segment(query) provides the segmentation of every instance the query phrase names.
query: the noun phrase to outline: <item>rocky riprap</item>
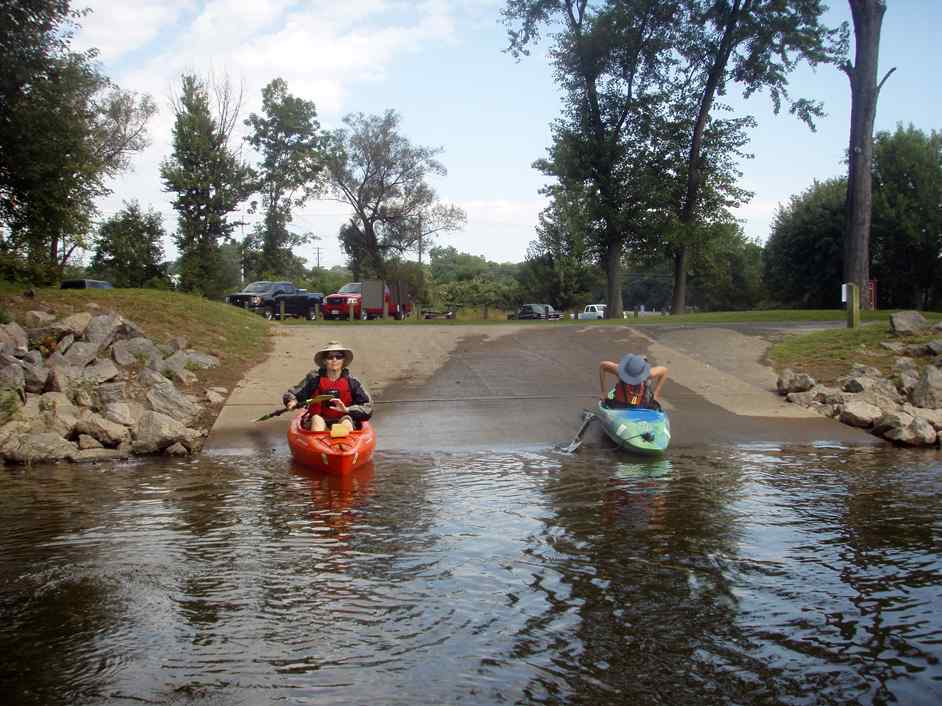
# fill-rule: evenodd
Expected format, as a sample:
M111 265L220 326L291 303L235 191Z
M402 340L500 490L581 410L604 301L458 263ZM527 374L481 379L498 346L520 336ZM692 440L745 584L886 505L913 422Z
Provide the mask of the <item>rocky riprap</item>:
M778 392L792 402L814 410L847 424L865 429L878 436L904 446L938 446L942 440L942 337L923 344L907 344L897 340L886 340L880 345L896 354L893 374L889 378L876 368L855 364L847 376L836 379L837 387L821 385L808 375L786 369L778 379ZM895 336L923 335L935 332L942 336L942 322L931 326L920 313L913 311L893 313L890 318L891 333Z
M135 454L185 455L199 451L213 417L209 410L225 401L226 388L200 388L195 371L220 365L215 356L188 349L185 338L178 337L165 344L154 343L132 322L115 313L94 314L81 312L60 320L45 311L29 311L21 324L14 322L0 326L0 455L7 463L32 463L62 461L83 462L125 458Z

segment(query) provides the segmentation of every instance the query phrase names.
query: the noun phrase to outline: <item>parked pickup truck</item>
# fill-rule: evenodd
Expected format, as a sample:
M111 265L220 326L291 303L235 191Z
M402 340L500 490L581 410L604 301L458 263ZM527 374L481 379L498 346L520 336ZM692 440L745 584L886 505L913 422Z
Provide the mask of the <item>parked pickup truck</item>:
M576 318L580 320L584 320L605 319L607 304L589 304L591 305L586 305L583 311L577 314Z
M225 302L254 311L269 320L280 318L283 303L286 316L303 317L313 321L316 317L317 305L322 304L324 297L322 293L300 289L290 282L257 281L248 285L240 292L228 295Z
M362 308L363 288L364 283L358 282L353 282L345 285L336 292L327 296L322 305L324 319L347 319L350 315L350 309L353 308L353 319L370 319L383 317L383 306ZM398 320L403 319L411 313L412 309L411 303L402 304L398 311L392 301L389 286L384 284L384 296L389 315Z

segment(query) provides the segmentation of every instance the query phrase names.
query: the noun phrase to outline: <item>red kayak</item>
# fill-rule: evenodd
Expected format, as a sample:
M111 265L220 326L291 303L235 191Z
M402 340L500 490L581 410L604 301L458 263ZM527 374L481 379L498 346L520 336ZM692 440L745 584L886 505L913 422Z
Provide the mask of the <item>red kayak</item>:
M353 431L348 436L332 438L330 431L308 431L299 426L303 412L292 419L288 432L288 442L293 457L297 463L307 467L335 474L345 474L371 461L376 442L375 432L369 422L362 422L361 428Z

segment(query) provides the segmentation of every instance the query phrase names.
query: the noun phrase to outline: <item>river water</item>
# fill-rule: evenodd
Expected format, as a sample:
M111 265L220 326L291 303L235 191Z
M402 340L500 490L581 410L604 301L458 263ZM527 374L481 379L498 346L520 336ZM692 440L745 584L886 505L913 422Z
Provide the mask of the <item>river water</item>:
M367 704L885 704L942 703L942 462L939 455L871 448L785 448L761 447L678 449L662 460L638 461L604 448L585 448L570 456L553 451L412 456L380 452L372 465L342 480L294 468L285 451L255 457L218 455L180 461L142 461L114 467L4 468L0 498L0 695L4 704Z

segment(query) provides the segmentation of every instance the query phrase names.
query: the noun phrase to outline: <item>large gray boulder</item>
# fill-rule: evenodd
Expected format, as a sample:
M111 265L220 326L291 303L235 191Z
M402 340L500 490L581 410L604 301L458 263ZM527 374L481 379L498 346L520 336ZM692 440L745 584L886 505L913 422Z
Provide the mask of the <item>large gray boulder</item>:
M125 382L121 381L111 382L98 385L95 391L99 406L104 406L110 403L124 401L127 396L127 386Z
M120 372L111 360L107 359L98 359L92 364L84 368L81 372L82 379L97 385L113 380L118 377Z
M41 365L35 365L29 362L25 359L20 359L19 363L24 372L25 383L26 391L34 393L42 393L45 389L46 384L49 376L49 369Z
M889 432L907 428L911 425L914 418L912 415L902 411L893 411L885 414L876 422L871 430L873 434L880 436L884 436Z
M55 347L55 351L64 356L64 355L75 341L76 340L74 335L70 333L60 339Z
M923 370L918 382L910 394L910 400L917 407L933 409L942 408L942 370L933 366L926 366Z
M103 445L109 447L115 447L131 438L130 428L110 420L90 410L84 409L79 416L74 431L80 434L86 434L95 438Z
M111 421L131 428L136 427L142 415L146 411L142 405L136 402L129 401L125 402L110 402L105 405L102 410L102 416Z
M97 358L99 347L96 343L81 341L76 341L68 350L64 355L65 360L68 365L78 368L83 368Z
M908 405L903 408L915 418L922 418L932 425L937 432L942 432L942 409L931 409L919 408Z
M25 373L19 361L10 354L0 353L0 387L8 388L16 391L21 395L25 393L26 384Z
M170 382L160 385L155 385L149 389L146 398L153 410L169 416L185 426L189 426L198 418L202 411L200 407L194 403Z
M908 427L891 430L884 435L884 438L909 446L931 446L936 444L938 440L938 434L932 426L926 420L916 417Z
M867 402L859 401L854 400L845 404L840 415L840 421L849 425L866 429L872 427L877 421L883 417L884 411L876 406Z
M54 432L64 437L71 437L75 432L81 410L75 406L71 407L60 407L47 411L43 412L39 418L32 421L31 426L31 430L36 433L48 431Z
M890 319L891 332L900 336L917 334L927 329L929 324L922 314L917 311L902 311L891 314Z
M4 454L7 460L17 463L37 463L69 460L78 450L76 445L54 432L31 433L20 437L15 447L9 446L5 447Z
M122 336L125 320L119 314L109 313L96 316L91 319L85 332L85 340L90 343L95 344L99 350L103 350L109 346L118 338L127 338L126 334Z
M30 433L31 427L30 422L19 418L16 418L0 425L0 455L6 457L16 449L24 436Z
M58 339L70 334L77 338L81 338L85 333L93 317L88 312L81 312L71 315L46 327L57 334Z
M168 379L152 368L143 368L138 372L136 380L140 384L146 387L152 387L170 383Z
M191 449L199 443L200 434L161 412L149 411L143 414L135 430L132 448L135 453L144 454L157 453L178 442Z
M80 377L81 370L68 365L57 365L49 365L49 373L47 379L45 392L53 392L70 393L73 382Z
M777 388L780 395L787 395L790 393L801 393L809 391L815 386L816 382L811 376L803 373L797 373L789 369L785 369L778 378L777 383Z
M55 321L56 316L44 311L34 310L26 312L23 321L27 329L34 329L43 328L48 326Z
M163 355L157 346L151 339L144 337L136 337L131 339L115 341L112 347L112 356L116 363L124 367L139 364L157 369L163 359Z
M15 322L11 322L4 325L0 325L0 350L4 350L17 357L22 357L28 352L29 344L28 337L24 329Z

